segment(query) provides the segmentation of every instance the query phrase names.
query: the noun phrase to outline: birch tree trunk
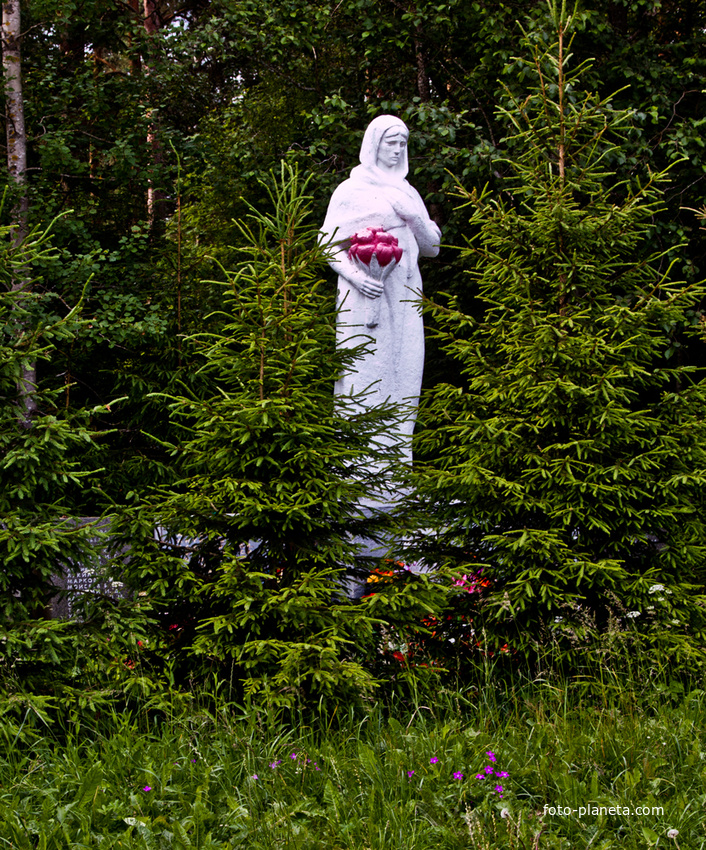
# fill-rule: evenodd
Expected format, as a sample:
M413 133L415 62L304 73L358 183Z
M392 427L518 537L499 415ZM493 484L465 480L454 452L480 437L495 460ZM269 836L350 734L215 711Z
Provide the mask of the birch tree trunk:
M8 177L17 186L17 200L12 212L14 231L13 245L18 249L27 237L28 219L28 196L26 190L27 146L24 116L20 43L21 25L20 0L10 0L2 3L2 57L6 102L6 128ZM36 397L36 363L28 363L23 368L19 383L21 402L20 420L25 427L30 427L37 408ZM31 284L29 278L13 280L12 291L27 292Z

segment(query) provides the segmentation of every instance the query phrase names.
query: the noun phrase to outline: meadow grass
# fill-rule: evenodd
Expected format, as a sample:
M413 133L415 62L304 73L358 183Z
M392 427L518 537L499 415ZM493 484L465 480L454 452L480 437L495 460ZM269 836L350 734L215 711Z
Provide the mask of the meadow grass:
M604 849L638 850L649 847L706 848L706 693L699 687L659 675L625 683L625 672L605 674L601 682L546 676L520 682L486 671L479 686L428 687L415 701L394 700L335 712L315 723L301 719L287 722L216 699L206 709L195 706L154 710L146 703L133 710L94 716L86 709L73 711L72 720L43 727L30 711L21 735L9 742L0 762L0 848L325 848L425 850L433 848ZM637 807L650 809L650 814L636 815ZM550 813L559 806L572 813Z

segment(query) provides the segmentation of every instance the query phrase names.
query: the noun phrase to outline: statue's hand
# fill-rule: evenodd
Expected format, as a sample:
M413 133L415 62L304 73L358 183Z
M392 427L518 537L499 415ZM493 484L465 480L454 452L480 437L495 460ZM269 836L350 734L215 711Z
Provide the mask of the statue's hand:
M391 201L393 209L411 230L419 246L421 256L434 257L438 255L441 236L441 231L437 224L430 218L424 209L423 214L417 209L410 209L408 204L396 198Z
M362 281L358 288L363 294L372 299L380 297L383 291L383 286L382 282L361 274Z
M383 291L383 283L367 275L359 269L351 269L344 276L352 286L367 297L372 299L380 297Z

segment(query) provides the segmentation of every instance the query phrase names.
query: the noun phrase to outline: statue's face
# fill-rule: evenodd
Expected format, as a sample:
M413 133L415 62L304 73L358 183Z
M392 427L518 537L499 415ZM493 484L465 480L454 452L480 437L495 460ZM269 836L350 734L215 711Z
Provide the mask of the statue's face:
M377 156L377 166L384 170L393 170L398 164L407 145L407 136L401 128L397 127L393 127L385 132L379 146Z

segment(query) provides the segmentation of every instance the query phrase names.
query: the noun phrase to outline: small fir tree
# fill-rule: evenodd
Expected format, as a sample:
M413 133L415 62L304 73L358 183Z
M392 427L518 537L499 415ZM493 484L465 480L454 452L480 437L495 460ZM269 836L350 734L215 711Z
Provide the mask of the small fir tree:
M505 141L507 176L501 197L460 189L470 211L470 237L463 251L482 302L481 318L466 315L453 298L447 306L428 305L445 350L461 369L460 385L438 384L426 395L421 414L427 426L420 439L413 483L438 532L422 546L429 557L470 574L462 607L471 618L475 638L465 642L475 650L483 627L494 645L531 653L549 636L576 659L588 631L629 631L678 653L701 652L704 636L702 589L706 564L706 390L701 371L673 354L680 339L697 333L704 287L671 280L670 253L656 251L649 237L665 174L652 174L642 183L621 177L610 165L619 162L620 131L631 117L580 86L585 64L569 72L571 17L551 6L558 41L550 46L535 34L526 38L532 58L522 65L535 82L524 100L513 98L501 113L513 132Z
M65 418L57 403L57 392L51 392L40 386L27 386L22 376L28 363L49 359L56 341L75 335L78 324L74 310L62 319L54 313L50 299L30 287L32 266L51 251L47 232L32 231L21 243L14 239L14 226L0 227L1 272L0 298L0 558L3 568L0 574L3 597L1 620L6 626L44 614L51 596L57 593L51 578L60 572L62 564L79 563L86 555L87 532L82 531L68 515L71 511L62 503L69 488L78 484L85 475L71 458L71 448L91 441L88 431ZM39 411L30 420L26 420L24 397L30 392ZM18 276L28 281L26 287L11 287Z
M308 218L309 200L296 172L284 166L271 194L272 213L253 212L249 222L240 224L249 256L223 283L222 330L190 338L206 387L202 397L169 398L174 422L184 438L172 447L183 476L177 487L160 491L137 507L128 522L132 553L128 573L131 584L144 595L163 625L152 650L175 659L184 676L212 668L245 685L246 692L282 705L310 696L316 699L365 692L375 683L364 657L376 648L377 627L384 622L399 625L418 624L423 616L442 607L444 589L428 577L405 573L399 580L375 585L381 591L358 600L348 599L346 584L353 564L360 561L360 540L385 540L392 522L385 513L360 508L364 498L386 486L396 458L384 436L397 413L389 405L365 409L334 400L333 383L343 369L353 368L365 345L352 349L336 348L334 292L322 276L327 254Z
M100 597L92 592L73 594L74 621L52 619L52 599L60 594L57 579L94 566L97 559L96 539L102 536L93 523L85 522L71 510L78 491L87 497L96 471L86 467L86 449L97 436L87 428L90 411L67 412L64 402L67 386L52 386L50 365L58 345L75 339L83 327L76 308L66 312L54 297L44 294L35 270L53 254L48 230L31 230L21 242L14 238L13 225L0 227L0 692L15 694L8 706L9 715L23 707L15 692L33 694L45 706L54 699L86 688L85 698L99 703L98 689L110 690L116 683L115 662L129 653L132 632L139 634L141 616L123 619L131 604ZM27 363L38 363L39 384L27 384ZM32 393L32 418L27 417L26 393ZM26 287L11 286L18 279L28 282ZM105 640L109 631L113 642Z

